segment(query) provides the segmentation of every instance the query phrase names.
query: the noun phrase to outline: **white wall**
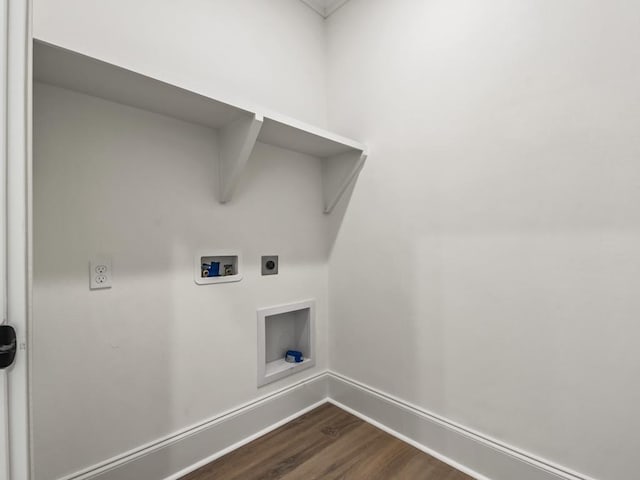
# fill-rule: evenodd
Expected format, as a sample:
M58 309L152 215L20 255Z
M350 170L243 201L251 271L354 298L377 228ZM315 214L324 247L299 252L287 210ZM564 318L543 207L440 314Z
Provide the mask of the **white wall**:
M327 272L327 218L322 212L321 172L319 160L259 143L231 203L221 206L215 199L217 144L214 130L49 86L35 86L34 135L34 231L33 412L36 479L51 480L150 442L326 368ZM256 309L310 298L317 299L317 367L258 390ZM194 253L209 249L239 249L244 256L244 279L239 283L197 286L193 278ZM112 255L114 282L112 290L88 291L88 259L97 253ZM258 257L262 254L280 254L280 275L260 277Z
M640 108L639 3L630 1L576 0L485 1L465 0L352 0L328 20L329 126L368 143L372 151L351 199L330 261L330 366L337 371L517 447L596 478L622 480L636 477L640 402L638 339L640 335L640 161Z
M219 98L268 108L320 126L326 123L326 108L324 30L322 18L298 0L138 0L34 0L33 30L36 38L78 51Z
M36 479L49 480L94 464L195 423L326 368L328 218L322 214L321 175L319 161L262 144L255 150L231 204L220 206L215 198L217 145L213 130L46 86L38 86L35 93L34 178L35 242L33 397ZM218 97L269 108L321 126L326 122L324 31L322 18L297 0L182 1L138 1L34 0L34 37L82 52ZM317 298L317 367L258 390L256 384L256 308L306 299ZM196 287L193 280L193 256L199 249L236 248L244 253L245 279L239 283ZM114 284L113 290L89 292L87 259L100 252L113 256ZM263 254L280 254L280 275L260 277L257 258Z

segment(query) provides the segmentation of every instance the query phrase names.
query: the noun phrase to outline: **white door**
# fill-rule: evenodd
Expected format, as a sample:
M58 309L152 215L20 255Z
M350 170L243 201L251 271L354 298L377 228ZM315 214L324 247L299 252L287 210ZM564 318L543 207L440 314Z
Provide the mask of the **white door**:
M28 313L30 230L30 215L29 210L31 150L30 139L31 69L30 62L31 40L30 18L31 0L0 0L0 121L0 368L13 348L8 324L15 330L16 359L9 367L0 369L0 480L28 480L30 476L29 459L29 447L27 354L28 350L27 323Z

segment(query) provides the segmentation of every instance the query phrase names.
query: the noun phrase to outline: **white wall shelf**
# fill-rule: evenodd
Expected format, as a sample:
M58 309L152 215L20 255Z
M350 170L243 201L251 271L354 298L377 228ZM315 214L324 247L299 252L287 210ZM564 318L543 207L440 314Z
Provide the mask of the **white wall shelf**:
M261 309L257 311L258 345L258 375L257 384L261 386L283 378L315 365L315 304L312 300L297 303ZM287 350L297 350L302 352L304 359L299 363L288 363L283 359Z
M330 213L348 187L357 177L367 157L367 150L364 145L338 135L271 112L258 112L250 108L243 108L221 100L165 82L113 64L47 43L34 40L34 80L46 83L212 128L218 131L220 146L218 198L222 204L231 200L239 178L257 141L317 157L323 160L323 179L324 213Z

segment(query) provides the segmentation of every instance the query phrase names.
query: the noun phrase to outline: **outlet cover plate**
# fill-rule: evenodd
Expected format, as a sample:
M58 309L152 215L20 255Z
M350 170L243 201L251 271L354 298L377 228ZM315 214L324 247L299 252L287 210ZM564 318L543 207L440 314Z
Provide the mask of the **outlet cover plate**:
M278 274L278 255L271 255L269 256L261 256L261 271L262 275L274 275Z
M112 288L112 267L111 258L104 256L98 256L91 259L89 263L90 281L90 290L104 289Z

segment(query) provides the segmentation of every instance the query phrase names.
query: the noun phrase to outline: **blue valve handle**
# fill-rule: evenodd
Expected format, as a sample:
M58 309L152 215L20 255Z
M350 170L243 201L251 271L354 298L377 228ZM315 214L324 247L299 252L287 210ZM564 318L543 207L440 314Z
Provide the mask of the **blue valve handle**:
M304 358L302 354L302 352L293 350L288 350L285 355L285 360L289 363L300 363L302 362Z

